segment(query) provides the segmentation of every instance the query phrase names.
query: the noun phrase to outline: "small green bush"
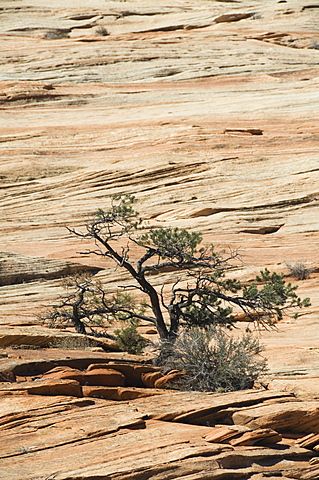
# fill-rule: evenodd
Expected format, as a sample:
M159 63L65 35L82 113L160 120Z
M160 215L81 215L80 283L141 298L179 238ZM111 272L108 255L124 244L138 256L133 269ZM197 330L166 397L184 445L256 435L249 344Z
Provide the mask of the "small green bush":
M212 391L234 391L252 388L255 380L266 371L266 360L259 356L263 348L258 339L250 334L245 334L236 339L223 329L215 326L205 329L198 327L183 331L171 347L167 344L162 346L162 367L166 372L172 369L184 370L186 373L179 382L179 388L183 390Z
M137 328L135 324L132 324L127 327L122 329L115 330L116 339L119 346L122 350L132 354L140 355L144 349L147 344L147 340L142 336L138 333Z

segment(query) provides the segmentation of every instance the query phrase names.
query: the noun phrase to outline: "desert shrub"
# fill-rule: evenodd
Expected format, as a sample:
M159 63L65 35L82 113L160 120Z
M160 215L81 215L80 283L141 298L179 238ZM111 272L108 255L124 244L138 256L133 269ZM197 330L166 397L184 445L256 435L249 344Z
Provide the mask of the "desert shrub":
M156 328L162 344L160 354L155 362L165 368L178 369L187 371L182 388L213 391L219 390L228 391L252 387L254 380L265 370L265 361L259 357L262 348L251 332L239 338L231 337L229 332L238 320L238 313L244 313L247 322L260 328L271 328L293 309L310 306L309 298L302 299L296 293L297 286L285 282L282 275L264 268L253 280L244 283L229 275L240 258L237 251L216 251L213 244L203 244L201 233L175 227L161 228L150 228L135 209L136 198L130 194L122 195L112 195L108 209L98 209L87 222L81 231L68 227L68 231L80 238L92 241L92 248L84 252L113 260L117 268L122 268L130 277L132 284L124 286L115 293L108 291L108 286L93 277L75 276L66 283L67 292L42 318L51 326L72 325L78 333L96 336L107 328L111 324L123 321L124 328L116 332L118 341L123 349L131 353L141 353L146 341L139 334L136 327L140 321L147 322ZM178 272L178 279L169 285L154 282L154 276L164 271ZM129 254L133 245L141 255L137 258ZM134 296L134 291L139 293L139 297ZM127 292L128 287L133 293Z
M96 35L103 36L108 36L110 34L107 29L107 28L101 25L97 27L95 31Z
M135 324L134 323L122 329L115 330L116 339L119 346L122 350L132 354L140 355L144 349L147 344L147 340L141 335L139 333Z
M50 343L50 348L55 348L65 350L84 350L90 347L94 347L99 345L99 343L87 337L83 336L83 337L68 336L66 337L57 338Z
M308 278L313 271L313 269L307 267L305 263L301 261L298 261L294 263L294 264L286 262L286 265L289 271L289 273L292 277L297 279L298 280L304 280Z
M211 326L205 329L198 327L184 330L173 345L166 344L161 346L160 363L164 372L174 369L182 370L186 372L178 384L180 389L187 390L210 391L233 391L251 388L259 376L266 371L266 360L260 356L263 348L258 339L249 333L236 338L223 328Z
M47 31L43 38L48 39L52 39L52 40L56 39L69 38L69 29L53 29Z

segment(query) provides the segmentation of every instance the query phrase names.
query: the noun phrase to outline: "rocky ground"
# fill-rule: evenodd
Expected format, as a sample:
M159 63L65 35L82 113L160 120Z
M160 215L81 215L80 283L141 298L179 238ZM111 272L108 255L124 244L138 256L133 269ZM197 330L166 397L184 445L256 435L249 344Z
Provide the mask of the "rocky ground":
M1 296L0 314L1 376L0 392L2 441L0 478L5 480L128 479L205 479L318 478L319 312L318 157L319 5L309 0L170 1L128 0L115 2L59 0L50 5L38 0L2 0L0 8L1 29L0 56L0 189L0 286ZM145 361L115 353L50 349L29 350L21 346L46 347L53 339L70 337L70 331L54 331L38 324L37 315L62 292L61 278L76 272L91 271L113 290L127 279L109 263L96 257L84 257L79 252L90 246L71 235L65 226L81 228L92 211L108 205L108 196L117 193L134 193L139 200L138 208L151 225L184 227L202 232L206 241L211 241L221 248L240 248L243 260L235 275L248 279L265 266L289 275L285 263L301 261L313 269L309 279L298 282L300 296L310 296L312 305L296 319L285 318L276 331L261 333L269 363L268 389L229 394L190 394L164 390L138 377L126 372L119 385L87 385L90 365L110 362L145 367ZM44 373L61 366L79 369L78 378L41 378ZM169 274L156 280L157 285L174 280Z

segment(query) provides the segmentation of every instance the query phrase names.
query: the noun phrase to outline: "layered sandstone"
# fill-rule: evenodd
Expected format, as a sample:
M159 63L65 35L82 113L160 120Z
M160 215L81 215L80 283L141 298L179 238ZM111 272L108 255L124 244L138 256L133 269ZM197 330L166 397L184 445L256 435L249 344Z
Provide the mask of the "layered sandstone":
M305 0L171 1L128 0L111 2L58 0L51 5L39 1L5 0L1 2L0 122L0 209L0 268L1 294L0 317L1 374L2 460L0 479L118 479L170 478L207 479L318 478L317 401L319 397L318 288L319 257L318 216L318 101L319 61L318 4ZM84 384L83 378L111 359L101 350L65 351L44 348L57 339L72 337L72 329L52 330L39 324L38 315L63 293L62 280L66 275L89 270L113 291L131 281L106 258L81 255L93 246L72 236L66 227L83 228L94 210L108 205L108 196L117 193L134 193L139 199L138 209L151 226L177 226L203 232L205 240L223 248L239 248L243 257L234 274L248 280L264 266L288 274L285 262L303 261L314 270L309 279L300 282L299 295L311 297L312 305L296 319L286 317L276 331L262 333L271 372L263 383L270 390L218 395L177 393L153 387L166 385L161 374L120 353L112 354L111 371L117 362L119 385ZM33 378L61 366L79 370L73 378ZM153 280L157 288L175 281L175 273L165 272ZM103 349L116 350L114 343L104 340ZM150 330L146 324L140 327L143 334ZM135 259L138 253L133 247L130 255Z

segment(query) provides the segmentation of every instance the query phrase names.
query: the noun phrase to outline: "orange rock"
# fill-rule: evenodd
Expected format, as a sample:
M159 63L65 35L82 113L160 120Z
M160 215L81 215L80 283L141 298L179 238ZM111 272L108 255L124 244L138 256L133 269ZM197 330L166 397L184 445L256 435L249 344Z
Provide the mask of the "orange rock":
M165 377L164 376L161 372L148 372L150 373L145 373L141 375L141 378L145 386L151 388L155 388L155 382L161 378Z
M118 400L118 387L113 387L93 386L86 385L82 386L83 396L87 397L102 398L110 400Z
M231 439L239 436L251 430L246 427L235 425L229 426L223 425L219 425L221 426L216 426L212 428L210 432L204 437L206 441L214 443L222 443L227 442Z
M106 365L102 367L101 364L91 364L87 369L87 373L92 372L90 371L98 370L102 368L111 368L117 371L122 373L125 377L125 386L132 387L144 387L145 385L142 379L142 375L145 373L158 372L158 368L147 365L135 365L123 363L124 364L110 362Z
M81 384L85 383L84 382L84 373L77 369L72 368L67 366L58 366L42 375L42 378L66 379L76 380L77 381Z
M78 381L73 380L69 380L51 379L45 379L36 381L31 385L26 388L27 393L33 395L45 395L52 396L61 395L78 397L82 397L82 389Z
M169 388L175 383L182 378L185 374L185 372L176 370L172 370L172 371L160 378L154 382L154 387L157 388Z
M95 369L85 373L84 376L84 384L92 386L125 386L125 375L118 371L114 369L108 368L98 368L100 369Z
M280 442L282 440L282 436L274 430L266 428L267 429L259 429L249 432L245 433L238 438L232 439L228 442L234 446L246 446L255 445L256 443L265 445L266 444L272 444Z
M108 400L125 401L129 400L133 400L137 398L146 397L156 395L160 395L161 392L143 388L129 387L113 387L91 386L83 386L83 395L88 397L103 398Z

